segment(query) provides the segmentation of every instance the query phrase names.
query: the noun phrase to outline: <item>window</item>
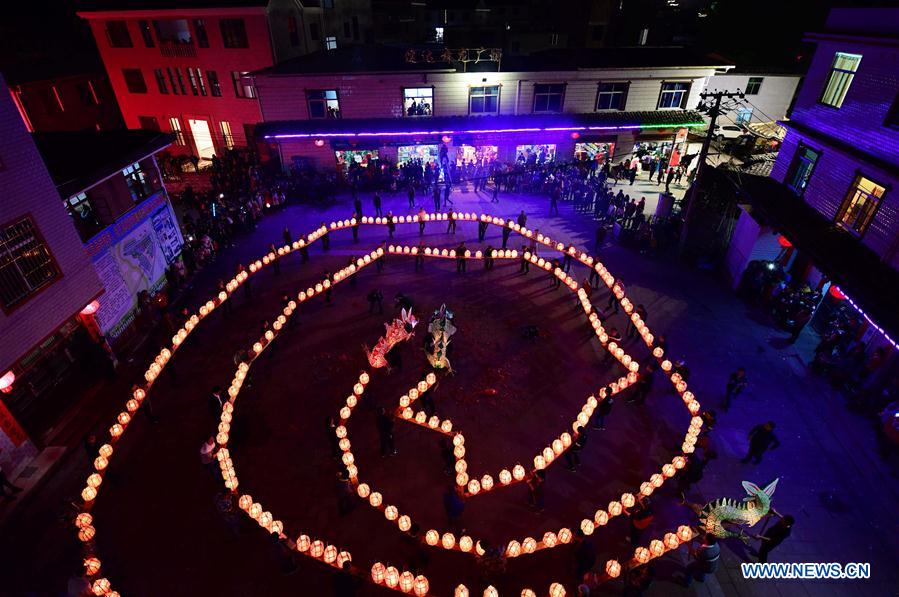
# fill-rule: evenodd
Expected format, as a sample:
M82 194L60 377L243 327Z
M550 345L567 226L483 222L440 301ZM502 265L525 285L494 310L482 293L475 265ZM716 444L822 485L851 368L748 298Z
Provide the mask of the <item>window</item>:
M804 193L816 164L820 156L820 152L806 146L800 144L796 152L789 168L787 176L785 181L787 186L800 196Z
M25 217L0 229L0 300L5 309L9 309L19 304L58 277L60 273L47 246L43 240L30 217Z
M333 9L334 7L334 0L322 0L322 7L326 9Z
M186 68L190 87L193 95L196 96L199 94L199 89L197 80L196 75L193 68Z
M433 87L423 87L421 88L403 88L403 105L404 115L409 116L433 116Z
M249 98L251 99L256 97L255 86L251 83L249 83L242 80L242 76L250 74L248 72L232 71L231 73L235 96L239 98Z
M736 116L736 125L742 125L750 122L753 112L753 108L749 107L742 107L738 108Z
M178 84L180 91L181 96L186 94L183 78L180 68L175 68L175 73L177 77Z
M165 75L162 69L154 69L154 73L158 87L159 93L163 94L167 94L169 93L166 81Z
M189 25L187 19L167 19L163 20L154 20L153 24L156 35L161 44L185 45L192 44L192 38Z
M307 97L309 113L309 117L315 119L320 119L329 118L333 119L340 118L340 113L337 90L311 90L307 92Z
M434 32L434 39L436 43L444 43L444 27L435 27Z
M196 36L198 46L202 48L208 48L209 46L208 35L205 23L202 19L194 19L193 22L194 31Z
M207 95L207 89L205 81L203 77L202 71L198 68L194 69L197 80L199 85L200 93L203 97Z
M834 59L829 76L821 97L820 103L837 108L841 107L862 58L862 55L849 54L837 52Z
M324 41L325 49L328 50L335 50L337 47L337 40L335 36L327 36Z
M123 69L123 74L126 86L130 93L147 93L147 87L144 78L140 69Z
M214 97L221 97L222 93L220 83L216 71L207 70L206 73L210 88L211 94Z
M91 81L87 81L87 84L77 84L76 87L82 102L84 105L89 106L99 105L99 99L96 93L96 91Z
M248 48L248 41L245 26L243 19L220 19L220 27L225 48Z
M154 131L159 132L161 129L157 118L152 116L138 116L139 124L140 128L144 130Z
M144 200L152 194L152 189L148 178L141 168L139 163L135 162L121 171L124 176L132 197L136 203Z
M746 86L745 95L758 95L763 81L763 77L750 77Z
M561 112L563 104L565 88L565 84L535 84L534 91L533 112Z
M319 28L317 23L309 23L310 38L314 41L318 41L320 38Z
M486 86L470 87L470 114L497 114L499 107L499 88L498 84L493 86Z
M172 69L167 67L167 72L169 81L171 85L172 93L179 96L179 91L176 82Z
M629 88L629 82L613 82L609 83L599 83L596 110L624 110Z
M134 47L125 21L118 20L116 21L106 21L106 34L111 47L118 48L127 48Z
M139 20L138 23L138 27L142 36L144 44L146 48L150 48L155 47L155 43L150 26L149 22L145 20Z
M225 121L220 122L220 126L225 146L230 149L234 147L234 141L232 131L229 123Z
M288 27L289 38L291 46L295 47L299 45L300 41L297 21L295 15L290 14L287 21Z
M95 212L91 203L86 193L82 192L68 199L64 204L69 215L72 219L82 241L87 241L103 229L103 225Z
M186 146L186 141L179 118L175 117L169 117L169 124L171 131L176 137L176 144L182 146Z
M671 108L678 109L685 107L690 88L690 84L685 82L668 82L662 84L660 97L658 107L660 109L667 109Z
M860 235L864 234L871 222L880 204L886 188L859 174L849 191L842 207L837 217L837 223L853 233Z

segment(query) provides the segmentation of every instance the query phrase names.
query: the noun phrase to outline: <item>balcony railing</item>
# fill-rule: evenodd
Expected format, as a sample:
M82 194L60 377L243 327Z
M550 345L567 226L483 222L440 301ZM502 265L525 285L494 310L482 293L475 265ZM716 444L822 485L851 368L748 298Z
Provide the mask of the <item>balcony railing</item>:
M170 57L196 57L196 46L191 42L160 41L159 45L160 51L163 56Z

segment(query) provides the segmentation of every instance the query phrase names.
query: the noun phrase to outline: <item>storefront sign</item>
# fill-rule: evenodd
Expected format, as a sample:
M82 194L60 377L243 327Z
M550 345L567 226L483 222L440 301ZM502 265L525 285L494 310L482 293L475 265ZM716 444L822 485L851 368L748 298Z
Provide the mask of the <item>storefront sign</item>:
M14 447L18 447L28 440L27 434L12 415L1 399L0 402L0 429L8 438Z

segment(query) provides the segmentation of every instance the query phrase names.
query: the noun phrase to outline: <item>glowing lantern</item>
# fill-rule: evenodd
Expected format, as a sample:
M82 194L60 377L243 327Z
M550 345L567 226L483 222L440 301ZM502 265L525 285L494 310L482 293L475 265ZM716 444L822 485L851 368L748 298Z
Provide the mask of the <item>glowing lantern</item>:
M423 597L428 594L429 588L429 583L426 577L422 575L420 575L416 577L415 576L413 589L414 593L417 597Z
M249 516L255 520L258 520L262 513L262 508L261 504L257 503L253 503L249 508L248 512Z
M452 533L446 532L442 537L441 542L442 546L446 549L452 549L455 544L455 538Z
M525 470L522 465L518 464L513 467L512 475L516 481L521 481L525 476Z
M657 488L661 487L664 482L662 475L655 473L650 478L650 482L653 486L653 487Z
M528 588L526 588L521 591L520 596L523 597L537 597L535 592Z
M693 533L691 529L687 525L683 525L678 527L677 531L677 535L678 539L682 542L687 542L693 537Z
M621 571L621 566L619 562L615 560L608 560L606 563L605 570L608 575L612 578L616 578L620 575Z
M506 551L507 556L513 558L519 556L521 552L521 547L518 541L513 540L508 543Z
M311 556L317 558L321 558L324 553L325 548L324 543L320 540L314 540L311 545L309 552Z
M371 569L371 573L372 579L375 584L380 584L384 582L386 574L386 569L384 565L380 562L376 562Z
M674 533L666 533L663 539L664 545L669 549L676 549L679 545L679 541L677 537Z
M279 520L273 520L270 527L271 532L276 533L281 536L283 532L283 522Z
M399 587L403 592L408 593L412 591L414 584L414 575L408 571L404 571L400 576Z
M463 458L465 454L465 450L464 445L460 444L454 447L454 454L456 458Z
M634 556L635 560L640 563L644 564L649 561L651 555L648 549L644 547L638 547L635 551Z
M370 494L369 501L372 507L380 507L382 500L382 495L378 492L374 492Z
M522 543L522 551L528 554L533 553L536 549L537 543L535 539L528 537Z
M350 440L347 438L343 438L339 440L338 444L340 449L345 452L350 450L351 446Z
M546 461L542 455L538 455L534 457L534 466L536 470L541 470L545 469L546 465Z
M566 594L564 587L559 583L552 583L550 587L550 597L564 597Z
M440 426L441 430L445 433L450 433L452 429L452 423L451 421L447 419L442 422Z
M662 468L662 473L664 476L669 478L675 475L676 471L672 464L665 464Z
M604 526L608 523L609 517L608 513L603 510L598 510L595 514L594 518L596 525L600 526Z
M323 558L326 563L331 563L335 562L337 558L338 552L337 548L333 545L328 545L324 551Z
M101 563L99 559L95 557L90 557L84 560L85 572L86 576L92 576L98 573L101 567Z
M672 461L672 463L677 470L683 469L686 463L686 459L682 456L676 456Z
M504 469L499 473L499 480L502 485L507 485L511 482L512 478L511 474L508 470Z
M96 580L95 580L91 586L91 589L94 595L100 596L107 595L111 589L111 584L109 580L105 578L101 578Z
M102 456L98 457L94 460L94 466L96 470L101 471L108 467L108 460Z
M607 510L612 517L621 515L622 510L622 506L619 502L613 501L609 505Z
M470 552L473 547L473 541L471 537L467 536L462 536L459 540L459 547L461 551L466 552Z
M385 509L384 514L386 519L392 521L396 520L398 517L398 511L396 507L392 505L388 505Z
M258 520L259 525L263 527L268 529L272 523L273 519L271 512L265 510L260 516Z
M112 425L109 431L111 436L115 438L121 436L124 430L121 424L115 423L117 424Z
M650 542L649 550L653 557L658 557L664 553L664 546L661 540L655 539Z
M91 502L96 498L97 492L95 488L90 486L88 486L83 489L81 494L82 498L85 502Z
M485 474L481 480L481 488L485 491L489 491L494 487L494 482L492 478L489 474Z
M342 568L344 563L352 561L352 558L350 553L346 551L341 551L337 557L336 564L338 568Z
M471 480L467 486L468 492L473 495L477 495L480 491L481 487L478 480Z
M92 521L92 515L86 512L84 512L79 514L75 519L75 526L80 529L91 525Z
M621 496L621 500L622 505L626 508L630 508L634 506L635 502L635 498L631 493L626 493Z
M453 439L453 445L457 447L464 444L464 436L461 434L456 434Z
M439 419L436 415L431 417L428 421L428 426L432 429L436 429L439 427L440 421Z
M834 298L841 301L846 299L846 296L841 290L838 286L832 284L827 292Z
M342 456L342 460L344 464L344 465L348 466L354 463L354 457L352 453L353 452L345 452Z
M469 597L469 592L466 586L461 584L455 588L454 593L454 597Z
M557 534L560 543L567 544L571 542L572 538L572 532L567 528L561 528Z
M645 496L648 496L652 494L655 488L648 482L643 482L640 486L640 493Z
M485 589L483 593L483 597L499 597L498 591L491 585Z
M427 544L431 546L436 546L439 540L439 533L435 530L429 530L426 534L425 539Z
M296 541L296 547L299 552L304 553L310 550L311 544L311 540L309 536L305 535L300 535Z
M95 527L88 525L79 530L78 536L79 540L86 543L91 541L95 535Z
M340 409L339 414L340 418L344 420L349 419L353 411L348 407L345 406Z
M469 480L468 474L463 472L456 475L456 484L461 487L466 486Z
M581 527L580 527L582 531L585 535L589 535L593 534L595 527L594 522L588 519L583 519L581 523Z
M542 542L546 547L551 548L555 546L558 541L555 533L551 532L546 532L543 537Z
M458 460L455 464L455 471L458 473L462 473L466 472L467 468L467 462L464 460Z
M411 527L411 521L410 517L406 515L399 516L398 522L398 526L401 531L408 531Z

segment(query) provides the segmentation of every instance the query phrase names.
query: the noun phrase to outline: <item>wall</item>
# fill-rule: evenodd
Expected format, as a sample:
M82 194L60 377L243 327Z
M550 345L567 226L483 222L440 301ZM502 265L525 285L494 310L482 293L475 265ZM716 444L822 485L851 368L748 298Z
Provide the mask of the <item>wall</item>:
M257 123L262 120L258 100L236 97L231 78L231 71L247 72L273 65L273 57L266 16L262 8L226 9L211 10L132 11L121 13L80 13L88 20L128 128L140 128L139 115L156 117L163 131L170 132L169 117L179 117L189 145L180 151L194 152L187 119L207 119L217 147L225 146L219 122L229 122L236 145L246 145L244 125ZM137 24L140 19L154 20L167 18L203 18L209 38L209 48L196 48L194 57L169 57L162 55L157 38L155 47L146 48ZM219 23L220 17L244 19L249 45L246 49L224 48ZM186 68L200 68L206 78L205 70L216 70L222 91L222 97L212 97L207 78L207 96L192 94L186 72ZM168 94L159 93L153 69L181 68L187 95L173 95L170 88ZM105 26L106 20L126 20L133 46L129 48L113 48L107 40ZM127 90L122 72L126 68L140 68L147 86L147 94L134 94Z
M124 124L114 94L107 78L103 75L86 74L72 76L54 80L34 81L13 86L11 90L26 114L32 131L60 131L105 130L123 128ZM54 95L54 87L59 99Z
M737 74L716 75L710 78L707 85L708 90L736 91L738 89L745 91L750 78L763 78L758 94L747 96L741 103L741 107L753 109L751 122L760 123L781 120L787 117L787 113L802 78L800 75ZM737 110L735 109L728 113L720 123L724 124L731 124L737 120Z
M729 280L732 288L736 289L746 268L751 261L758 260L773 260L783 251L778 241L778 235L772 232L769 226L760 225L744 207L740 205L740 213L725 259L728 271Z
M4 93L0 97L0 141L0 186L3 190L3 200L0 204L0 224L14 222L25 215L30 215L57 263L62 275L9 313L0 313L0 374L5 373L21 356L85 306L102 291L102 287L42 160L10 96ZM0 424L0 462L11 470L15 463L34 450L29 441L13 446ZM5 83L0 76L0 88L5 88Z

